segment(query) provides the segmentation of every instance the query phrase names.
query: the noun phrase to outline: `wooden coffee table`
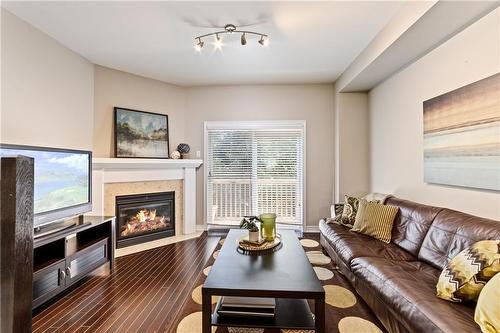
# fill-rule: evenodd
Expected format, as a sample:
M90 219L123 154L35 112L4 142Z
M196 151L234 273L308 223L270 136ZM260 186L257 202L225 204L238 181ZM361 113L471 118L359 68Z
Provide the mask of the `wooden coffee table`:
M238 240L248 232L244 230L230 230L222 248L202 288L203 328L203 333L211 333L211 326L222 326L268 328L315 330L320 333L325 332L325 292L310 263L297 237L293 231L281 231L282 246L279 250L261 255L249 255L238 252ZM212 311L211 296L230 296L269 297L276 298L276 310L274 319L222 317ZM314 300L314 309L315 319L313 319L308 303L308 298Z

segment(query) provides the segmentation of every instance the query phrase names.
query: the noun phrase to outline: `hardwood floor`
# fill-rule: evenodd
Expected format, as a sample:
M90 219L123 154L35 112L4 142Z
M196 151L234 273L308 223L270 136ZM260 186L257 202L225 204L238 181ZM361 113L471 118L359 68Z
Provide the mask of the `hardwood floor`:
M34 333L53 332L168 332L173 319L177 317L182 309L182 305L189 296L204 266L217 244L219 237L208 237L205 232L198 238L181 242L123 257L117 258L115 270L111 275L94 275L65 296L33 316L32 327Z
M118 258L113 275L97 274L84 281L65 296L37 313L33 318L33 333L72 332L81 332L174 333L180 327L179 333L201 333L201 296L199 288L207 278L201 271L215 263L215 254L220 250L223 242L219 240L223 234L211 234L203 233L200 237ZM325 310L326 332L333 333L358 332L385 332L384 328L345 278L336 270L333 262L322 257L318 234L303 234L303 250L310 255L310 260L327 293L327 304ZM237 328L217 327L217 333L253 332L268 333L281 333L286 332L274 329L256 330L244 330Z

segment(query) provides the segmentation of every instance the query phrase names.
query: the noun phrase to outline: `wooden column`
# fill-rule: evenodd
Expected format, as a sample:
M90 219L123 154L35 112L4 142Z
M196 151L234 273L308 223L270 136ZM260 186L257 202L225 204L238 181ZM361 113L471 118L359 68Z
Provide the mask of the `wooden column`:
M27 157L21 156L17 157L5 157L1 158L0 233L0 271L1 283L0 332L5 333L18 333L31 332L32 306L33 246L33 212L34 190L34 159Z

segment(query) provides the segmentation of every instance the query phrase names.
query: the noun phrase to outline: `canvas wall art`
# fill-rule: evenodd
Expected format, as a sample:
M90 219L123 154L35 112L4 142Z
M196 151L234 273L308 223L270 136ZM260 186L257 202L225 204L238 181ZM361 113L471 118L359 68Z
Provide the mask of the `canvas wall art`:
M144 158L169 158L169 145L168 116L163 114L154 113L115 107L115 157Z
M423 102L424 136L424 181L430 183L459 186L490 190L500 191L500 73Z

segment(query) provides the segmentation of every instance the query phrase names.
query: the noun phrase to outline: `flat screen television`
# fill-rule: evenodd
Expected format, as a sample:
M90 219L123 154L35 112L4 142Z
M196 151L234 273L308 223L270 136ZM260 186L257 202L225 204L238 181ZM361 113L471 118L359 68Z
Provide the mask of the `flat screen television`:
M92 153L88 151L40 147L12 145L1 144L0 149L0 156L16 156L21 155L34 158L34 227L37 228L88 212L92 210L91 195Z

